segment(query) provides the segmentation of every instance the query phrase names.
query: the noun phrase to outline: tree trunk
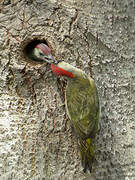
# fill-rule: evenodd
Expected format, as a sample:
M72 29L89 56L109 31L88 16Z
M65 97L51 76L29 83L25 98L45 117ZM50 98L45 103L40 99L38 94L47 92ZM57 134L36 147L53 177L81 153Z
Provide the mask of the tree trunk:
M131 180L135 179L135 146L134 142L135 132L134 114L135 94L135 63L134 59L135 51L135 5L134 0L129 1L125 0L118 1L114 0L69 0L65 1L45 0L2 0L0 6L0 179L5 180L10 179L15 180L30 179L34 180L43 179L69 179L81 180L85 179L108 180ZM95 80L98 88L100 98L101 110L100 130L97 137L96 150L96 159L93 168L92 175L83 173L76 139L65 111L64 100L64 91L65 85L64 81L56 78L50 71L50 66L46 64L45 65L31 61L25 52L25 48L31 41L34 43L40 41L45 41L51 48L53 53L56 57L74 65L91 74ZM32 43L26 48L31 48Z

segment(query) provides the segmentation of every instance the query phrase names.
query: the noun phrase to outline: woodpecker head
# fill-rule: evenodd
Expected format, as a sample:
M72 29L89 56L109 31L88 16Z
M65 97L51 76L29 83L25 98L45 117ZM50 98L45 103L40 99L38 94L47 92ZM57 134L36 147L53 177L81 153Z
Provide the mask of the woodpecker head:
M87 75L82 70L71 65L63 61L60 61L56 64L51 64L51 69L54 74L58 76L63 76L67 77L71 79L78 78L86 78Z
M52 56L50 48L45 44L43 43L41 43L37 45L34 49L34 54L35 58L36 58L40 60L45 61L49 63L57 63L56 59Z
M51 64L51 69L54 74L58 76L65 76L70 78L74 78L74 74L72 72L68 66L67 68L67 63L66 63L63 61L60 62L56 64ZM69 63L68 65L70 66Z

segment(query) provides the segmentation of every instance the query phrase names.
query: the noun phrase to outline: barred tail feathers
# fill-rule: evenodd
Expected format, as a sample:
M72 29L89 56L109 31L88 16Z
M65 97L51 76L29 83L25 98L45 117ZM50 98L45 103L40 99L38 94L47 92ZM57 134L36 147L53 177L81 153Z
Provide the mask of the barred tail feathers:
M92 165L94 161L94 154L95 146L93 140L90 138L88 138L84 140L80 139L80 148L81 160L83 168L84 168L83 170L85 173L88 168L91 173L92 169Z

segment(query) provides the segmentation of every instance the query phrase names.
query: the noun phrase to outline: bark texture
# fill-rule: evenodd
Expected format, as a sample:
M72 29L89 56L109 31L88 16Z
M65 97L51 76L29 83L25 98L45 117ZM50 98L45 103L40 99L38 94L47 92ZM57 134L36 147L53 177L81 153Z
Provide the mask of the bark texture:
M134 58L135 52L135 0L129 0L65 0L5 0L0 2L0 179L5 180L9 179L13 180L30 179L34 180L43 179L72 179L81 180L85 179L114 180L135 180L135 144L134 142L135 134L135 62ZM57 57L80 68L94 77L98 88L100 98L101 110L101 117L100 130L97 137L96 152L96 160L93 169L93 175L83 174L80 160L80 156L75 136L72 130L65 111L63 94L63 82L59 80L51 74L49 65L43 66L38 64L34 65L27 62L20 56L23 43L36 36L47 39Z

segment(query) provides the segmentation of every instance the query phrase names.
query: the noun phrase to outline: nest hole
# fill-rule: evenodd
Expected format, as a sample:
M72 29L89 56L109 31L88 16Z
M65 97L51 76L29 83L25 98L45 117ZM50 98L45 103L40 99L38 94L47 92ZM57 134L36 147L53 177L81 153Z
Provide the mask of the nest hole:
M24 58L30 62L40 63L43 62L39 60L33 56L33 51L36 46L37 45L41 43L43 43L47 45L48 46L49 46L46 40L42 39L44 40L36 39L38 38L31 40L30 40L24 43L23 51L22 52L24 56Z

